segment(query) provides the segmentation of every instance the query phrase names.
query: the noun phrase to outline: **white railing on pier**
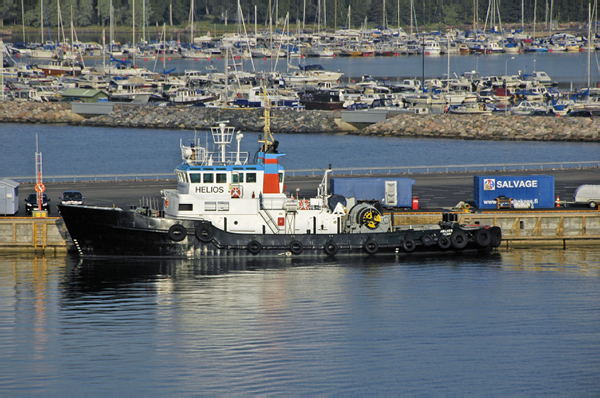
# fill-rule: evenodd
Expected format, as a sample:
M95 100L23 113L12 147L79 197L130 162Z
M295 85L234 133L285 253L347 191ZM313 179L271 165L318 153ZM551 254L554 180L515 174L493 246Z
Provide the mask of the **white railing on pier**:
M585 168L600 168L600 161L569 161L571 162L517 163L450 165L426 165L383 167L364 167L332 168L332 175L347 176L388 175L442 173L487 172L530 171L542 172L555 170ZM174 173L150 173L146 174L104 174L82 175L44 175L44 182L121 181L164 180L176 179ZM301 176L322 176L324 169L297 169L295 170L286 170L286 175L290 177ZM15 181L32 183L36 181L36 176L13 176L8 178Z

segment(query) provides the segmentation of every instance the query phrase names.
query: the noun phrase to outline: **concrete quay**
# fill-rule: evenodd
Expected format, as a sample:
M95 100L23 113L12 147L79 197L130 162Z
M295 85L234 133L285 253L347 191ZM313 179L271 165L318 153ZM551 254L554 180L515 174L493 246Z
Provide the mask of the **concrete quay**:
M358 124L342 122L341 112L282 110L272 110L271 130L276 133L321 133L374 135L396 137L440 138L474 140L572 141L600 142L600 118L556 117L498 115L471 115L437 114L422 115L404 114L394 116L390 113L387 120L364 127ZM228 120L230 125L243 131L262 132L264 125L262 109L178 107L163 107L148 105L113 104L111 113L100 115L88 115L73 113L69 103L46 103L5 101L0 103L0 123L67 123L75 125L123 128L194 129L207 130L219 121Z

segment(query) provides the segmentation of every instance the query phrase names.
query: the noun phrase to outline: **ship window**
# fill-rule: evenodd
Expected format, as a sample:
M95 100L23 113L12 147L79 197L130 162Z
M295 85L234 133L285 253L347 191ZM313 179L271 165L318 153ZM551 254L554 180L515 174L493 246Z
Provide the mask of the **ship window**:
M219 183L227 183L227 174L225 173L217 173L216 176L216 182Z
M256 173L247 173L246 176L246 182L251 183L256 183Z
M203 182L206 183L213 183L214 181L214 175L211 173L204 173L203 176Z
M244 181L244 174L242 173L234 173L236 172L232 173L232 183L243 183Z
M193 204L179 204L179 211L193 211Z
M199 173L190 173L190 179L191 183L201 183L201 174Z
M229 202L217 202L218 206L218 210L221 211L229 211Z
M283 181L283 173L279 173L279 182L282 183Z
M181 173L183 174L184 182L189 183L188 177L187 173L183 172L185 173Z
M205 211L216 211L216 202L205 202Z

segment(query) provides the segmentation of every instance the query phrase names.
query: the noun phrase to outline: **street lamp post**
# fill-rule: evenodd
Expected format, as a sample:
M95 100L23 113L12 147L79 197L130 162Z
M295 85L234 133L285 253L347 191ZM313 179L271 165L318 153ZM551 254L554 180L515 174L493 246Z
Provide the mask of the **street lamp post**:
M508 75L507 70L507 65L509 60L514 60L515 58L514 56L509 59L506 60L505 65L504 87L504 95L506 99L505 106L505 115L507 115L508 103L509 102L507 90L506 79Z

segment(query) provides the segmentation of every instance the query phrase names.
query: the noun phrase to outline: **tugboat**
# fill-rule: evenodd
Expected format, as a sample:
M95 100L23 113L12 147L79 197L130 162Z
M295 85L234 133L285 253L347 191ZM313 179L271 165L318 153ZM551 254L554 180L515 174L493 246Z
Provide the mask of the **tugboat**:
M190 144L180 143L183 162L176 169L177 189L162 191L161 209L135 208L124 210L120 208L59 204L58 208L80 256L152 256L200 258L207 256L307 255L317 257L348 255L374 255L378 253L453 252L468 250L490 251L502 242L500 227L458 225L455 214L445 213L439 224L395 228L389 216L382 214L373 203L357 203L351 198L329 194L329 169L325 172L316 197L305 199L286 193L284 169L278 162L284 154L278 152L278 145L270 131L270 112L266 107L264 138L259 138L260 147L252 163L248 152L240 152L240 144L243 134L223 122L210 129L216 150L211 152L196 139ZM235 136L238 150L227 151Z

